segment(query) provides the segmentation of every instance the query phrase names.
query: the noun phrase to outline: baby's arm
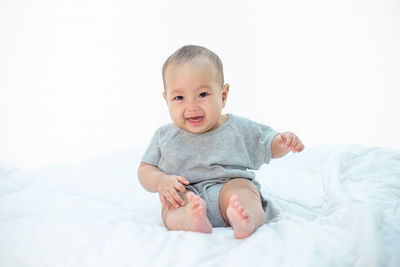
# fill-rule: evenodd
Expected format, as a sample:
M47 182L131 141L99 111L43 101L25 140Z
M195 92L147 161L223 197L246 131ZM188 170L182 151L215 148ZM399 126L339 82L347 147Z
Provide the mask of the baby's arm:
M139 181L144 188L148 191L153 192L159 192L160 200L164 208L168 209L168 203L175 207L179 207L179 205L184 205L184 202L177 192L177 190L184 193L186 190L183 184L190 184L184 177L180 176L172 175L168 175L161 171L155 166L148 164L142 162L138 169L138 175Z
M284 132L275 136L272 142L271 146L272 158L277 158L281 157L285 155L291 151L294 153L303 151L304 147L304 146L301 141L294 133L288 132Z

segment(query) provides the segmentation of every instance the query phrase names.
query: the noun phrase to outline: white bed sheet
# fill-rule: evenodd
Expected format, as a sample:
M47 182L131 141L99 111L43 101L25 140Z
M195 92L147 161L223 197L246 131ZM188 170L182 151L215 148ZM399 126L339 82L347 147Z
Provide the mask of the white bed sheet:
M136 172L143 148L132 148L106 154L76 165L54 165L31 171L22 171L0 162L0 266L219 266L247 266L251 265L272 266L400 266L400 151L354 145L338 146L323 146L306 149L303 153L289 155L282 159L274 160L257 172L257 179L274 208L274 215L269 223L258 229L251 237L241 240L234 239L231 228L214 228L212 235L180 231L168 231L163 227L160 214L161 205L156 194L145 191L138 183Z

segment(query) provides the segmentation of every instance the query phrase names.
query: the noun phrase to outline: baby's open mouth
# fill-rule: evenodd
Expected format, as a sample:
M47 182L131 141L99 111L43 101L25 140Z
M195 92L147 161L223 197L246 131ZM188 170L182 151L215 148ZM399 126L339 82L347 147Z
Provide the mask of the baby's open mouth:
M195 126L200 125L204 118L204 116L198 116L194 117L190 117L186 119L188 120L190 124Z

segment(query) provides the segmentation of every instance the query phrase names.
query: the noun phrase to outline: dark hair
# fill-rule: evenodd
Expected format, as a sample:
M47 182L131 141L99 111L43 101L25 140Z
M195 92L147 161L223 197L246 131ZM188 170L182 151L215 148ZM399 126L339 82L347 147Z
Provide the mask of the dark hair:
M217 82L221 85L221 89L224 84L223 66L221 61L219 57L215 53L208 49L204 47L193 45L187 45L182 47L175 52L170 56L168 58L163 65L162 72L164 87L165 89L165 73L169 65L174 64L184 63L188 63L196 59L206 59L215 66L216 70L216 74Z

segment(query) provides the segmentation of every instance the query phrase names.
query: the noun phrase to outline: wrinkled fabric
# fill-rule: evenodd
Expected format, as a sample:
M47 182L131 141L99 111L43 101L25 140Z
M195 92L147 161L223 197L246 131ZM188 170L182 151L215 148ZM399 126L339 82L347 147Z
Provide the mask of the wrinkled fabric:
M161 207L158 194L144 191L137 179L137 168L145 149L132 148L103 155L88 161L73 165L52 165L38 170L24 171L0 162L0 266L115 266L238 266L259 265L264 266L351 267L355 266L392 267L400 266L400 151L346 144L346 146L323 146L308 148L300 154L290 154L281 159L273 160L256 172L256 176L269 200L268 210L271 220L260 228L251 237L241 240L235 240L231 227L214 227L212 235L181 231L169 231L163 226L160 213Z

